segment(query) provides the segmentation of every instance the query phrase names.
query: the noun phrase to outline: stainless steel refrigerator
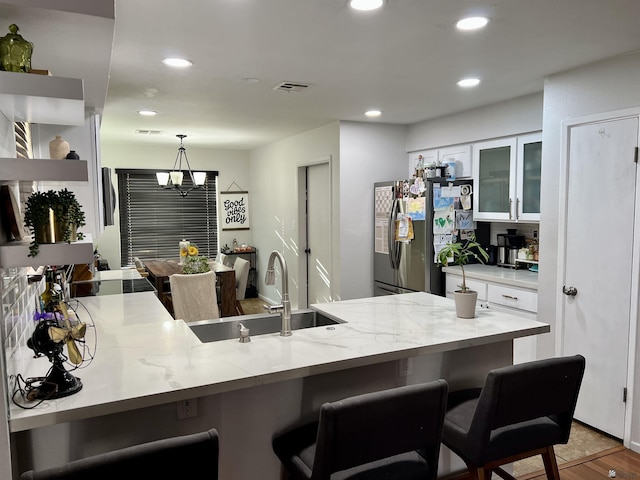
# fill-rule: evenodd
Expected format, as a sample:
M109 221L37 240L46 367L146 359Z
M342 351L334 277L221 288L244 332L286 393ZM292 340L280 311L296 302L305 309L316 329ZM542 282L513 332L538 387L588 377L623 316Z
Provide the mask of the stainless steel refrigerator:
M374 274L374 294L377 296L422 291L444 296L444 275L441 268L435 261L434 230L434 189L440 189L435 197L438 198L443 187L449 189L466 185L465 190L469 192L467 201L471 201L472 187L472 179L451 181L442 178L414 179L378 182L374 186L375 205ZM399 218L411 217L411 240L404 239L399 233L400 225ZM440 230L436 234L440 239Z

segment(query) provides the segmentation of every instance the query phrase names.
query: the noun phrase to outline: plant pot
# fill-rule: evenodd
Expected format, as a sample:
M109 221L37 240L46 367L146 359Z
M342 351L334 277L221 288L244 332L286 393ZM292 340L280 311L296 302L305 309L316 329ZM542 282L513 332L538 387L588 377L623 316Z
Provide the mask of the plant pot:
M46 223L40 225L34 230L36 242L40 244L51 244L63 241L64 236L67 224L63 221L59 221L55 216L52 216L44 222Z
M456 316L460 318L474 318L477 299L477 295L478 295L476 291L467 290L466 292L458 291L454 291L454 297L456 309Z

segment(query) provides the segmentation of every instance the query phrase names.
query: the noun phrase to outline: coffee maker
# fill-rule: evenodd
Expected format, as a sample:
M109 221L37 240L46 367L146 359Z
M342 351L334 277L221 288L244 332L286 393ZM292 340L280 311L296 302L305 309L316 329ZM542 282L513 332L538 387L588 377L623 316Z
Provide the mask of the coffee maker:
M517 229L507 229L507 234L497 234L497 265L502 267L513 268L517 268L517 264L516 260L518 255L518 250L524 246L525 240L524 235L517 235Z

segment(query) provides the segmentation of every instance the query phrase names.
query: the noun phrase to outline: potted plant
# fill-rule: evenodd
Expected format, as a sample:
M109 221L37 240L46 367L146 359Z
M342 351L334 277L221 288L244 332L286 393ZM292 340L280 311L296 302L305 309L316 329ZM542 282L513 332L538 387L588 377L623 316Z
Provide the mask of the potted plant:
M25 211L25 224L31 231L32 237L29 256L34 257L39 253L39 244L49 244L58 241L70 242L83 237L82 233L78 233L77 229L85 225L85 215L73 192L64 189L60 192L52 190L41 192L35 192L27 199Z
M79 228L86 225L86 221L84 213L79 203L76 198L74 193L65 188L57 193L56 206L53 211L62 218L63 230L61 240L68 243L84 238L84 235L78 231Z
M457 316L461 318L473 318L475 315L475 308L477 300L477 292L469 289L466 284L466 278L464 269L464 265L468 263L470 259L474 258L482 263L488 260L488 255L484 249L478 243L473 240L468 240L465 242L459 242L449 243L441 249L438 255L439 264L446 265L451 262L461 267L462 279L460 290L454 291Z

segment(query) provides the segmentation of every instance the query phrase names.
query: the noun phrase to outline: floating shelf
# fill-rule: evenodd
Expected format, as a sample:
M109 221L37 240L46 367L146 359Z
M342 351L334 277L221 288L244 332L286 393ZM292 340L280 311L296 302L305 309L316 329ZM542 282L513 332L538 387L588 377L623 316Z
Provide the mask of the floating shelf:
M47 181L88 181L88 170L87 161L81 160L62 160L40 159L0 158L0 179L9 181L20 180L32 181L30 180Z
M83 125L85 108L83 80L79 79L33 74L0 71L0 109L8 119L15 121L63 125Z
M29 257L29 246L31 239L29 238L25 240L10 242L0 245L0 265L5 268L8 267L19 267L28 266L37 267L43 265L56 265L85 264L93 262L93 256L94 248L91 236L86 236L83 240L71 243L39 244L39 253L34 257Z

